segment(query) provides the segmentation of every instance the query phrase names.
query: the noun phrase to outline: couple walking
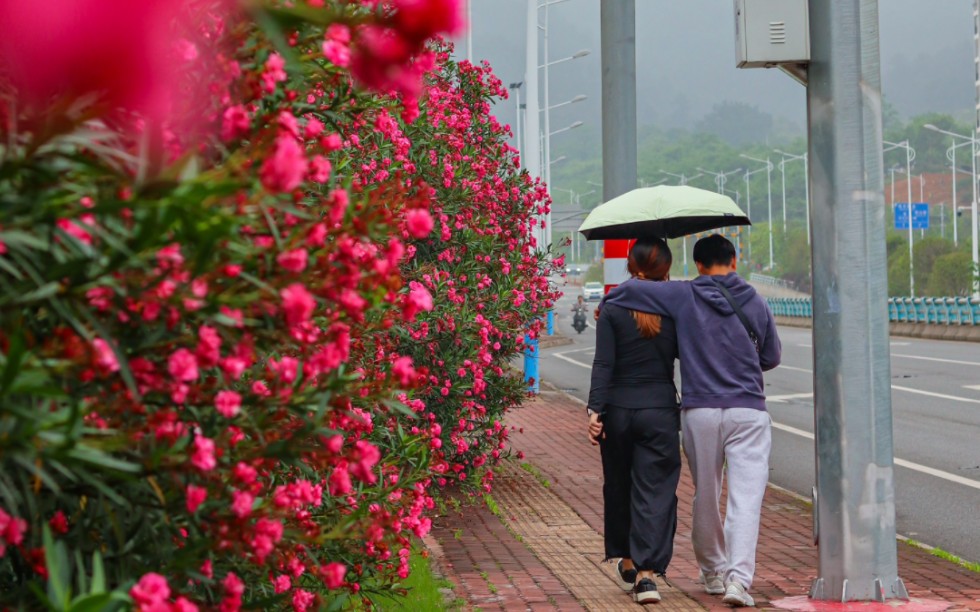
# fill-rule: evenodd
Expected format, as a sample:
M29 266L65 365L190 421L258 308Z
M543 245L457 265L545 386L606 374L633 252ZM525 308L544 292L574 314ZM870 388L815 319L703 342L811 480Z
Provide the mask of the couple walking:
M705 591L734 606L754 606L748 591L752 584L762 502L767 482L771 439L770 419L766 410L762 372L779 365L781 349L772 315L763 299L736 272L736 251L731 242L717 234L699 240L692 251L700 276L691 282L666 282L673 257L662 239L640 239L632 248L627 262L631 279L611 291L602 302L597 323L596 349L588 407L590 440L600 446L604 474L605 558L619 558L618 570L625 587L630 588L637 603L648 604L661 600L653 575L664 575L671 559L677 520L676 490L681 469L679 429L695 486L692 541ZM679 406L673 380L674 359L680 357L683 392ZM726 464L728 485L727 511L723 523L719 505Z

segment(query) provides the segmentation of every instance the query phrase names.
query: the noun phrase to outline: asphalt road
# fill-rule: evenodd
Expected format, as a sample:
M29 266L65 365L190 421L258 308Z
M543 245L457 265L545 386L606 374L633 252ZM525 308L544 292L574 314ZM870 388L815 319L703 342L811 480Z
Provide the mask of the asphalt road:
M980 344L891 337L893 426L896 463L896 514L899 533L929 545L936 546L971 561L980 562ZM782 366L766 374L766 390L774 427L770 482L810 498L814 481L812 349L810 329L779 328L783 349ZM584 402L588 397L589 379L595 343L594 323L580 335L571 328L571 308L578 288L567 287L568 293L557 305L559 333L573 338L574 344L543 350L540 365L542 380L552 384Z

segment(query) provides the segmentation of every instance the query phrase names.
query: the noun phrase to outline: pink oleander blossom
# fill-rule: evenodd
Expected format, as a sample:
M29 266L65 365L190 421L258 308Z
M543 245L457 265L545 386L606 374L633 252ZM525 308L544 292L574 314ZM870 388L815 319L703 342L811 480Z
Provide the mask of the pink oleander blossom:
M302 182L307 171L308 163L302 148L295 138L288 134L281 134L276 140L271 154L267 157L261 167L260 174L262 185L271 193L289 192L298 187Z

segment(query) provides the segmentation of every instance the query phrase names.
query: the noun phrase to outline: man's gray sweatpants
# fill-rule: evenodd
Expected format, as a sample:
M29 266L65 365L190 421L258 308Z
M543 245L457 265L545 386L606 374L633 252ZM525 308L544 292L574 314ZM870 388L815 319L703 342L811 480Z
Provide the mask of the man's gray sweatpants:
M737 581L747 589L751 586L754 573L762 503L768 480L771 443L771 419L766 411L747 408L694 408L681 410L684 449L696 488L693 509L692 544L701 569L707 575L722 575L726 582ZM725 520L723 526L719 506L724 470L727 462L728 496Z

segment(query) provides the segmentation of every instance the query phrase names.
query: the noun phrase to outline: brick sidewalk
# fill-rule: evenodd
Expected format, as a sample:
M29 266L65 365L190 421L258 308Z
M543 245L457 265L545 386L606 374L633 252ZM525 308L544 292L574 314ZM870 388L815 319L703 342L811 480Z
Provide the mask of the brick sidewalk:
M469 507L436 520L433 535L443 550L436 554L448 578L457 584L456 596L468 600L468 610L622 610L636 607L617 585L613 563L603 563L602 532L601 468L597 449L586 442L583 409L560 393L544 391L540 397L508 415L512 449L526 453L523 462L510 462L502 467L492 495L502 515L498 517L482 504ZM812 534L810 506L790 494L770 487L764 502L755 581L751 590L759 608L766 608L771 600L807 594L817 566L817 549L811 545ZM946 600L952 611L980 611L980 575L904 543L899 543L899 572L913 598ZM678 490L679 512L674 557L668 573L669 585L660 584L663 600L657 610L729 610L718 598L704 594L695 580L699 572L690 543L693 486L686 466Z

